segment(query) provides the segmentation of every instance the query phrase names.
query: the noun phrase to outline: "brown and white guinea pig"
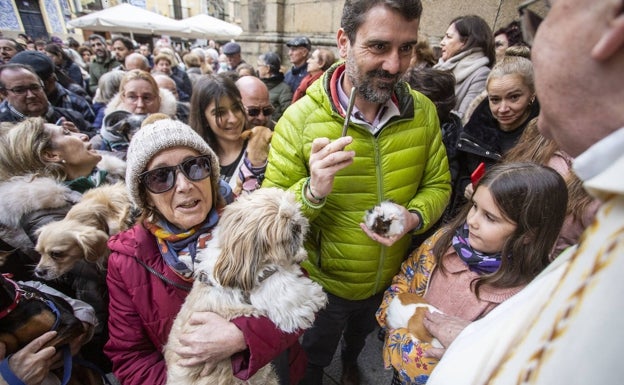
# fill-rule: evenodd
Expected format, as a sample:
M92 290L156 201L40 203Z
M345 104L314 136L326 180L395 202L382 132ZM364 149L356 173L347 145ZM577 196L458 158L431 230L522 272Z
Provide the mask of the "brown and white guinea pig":
M390 237L401 234L403 233L405 220L401 208L396 204L390 201L384 201L366 212L364 219L366 226L372 231L384 237Z
M437 339L433 337L425 327L423 322L426 312L442 312L426 302L423 297L413 293L399 293L393 299L387 309L386 324L390 329L405 328L419 341L429 343L438 348L443 347Z

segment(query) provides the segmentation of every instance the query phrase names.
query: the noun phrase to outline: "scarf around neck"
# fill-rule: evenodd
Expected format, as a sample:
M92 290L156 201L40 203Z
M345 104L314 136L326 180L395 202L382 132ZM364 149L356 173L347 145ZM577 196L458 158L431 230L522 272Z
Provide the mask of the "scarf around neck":
M469 234L468 224L465 221L463 225L456 229L455 233L452 239L452 245L461 260L467 265L470 270L479 274L488 274L496 272L499 268L501 264L501 253L485 254L473 249L468 242Z
M188 230L182 231L172 224L164 220L160 220L155 223L145 221L144 226L157 238L157 244L166 264L172 268L179 275L187 279L192 278L194 270L194 265L200 262L196 258L197 250L205 248L206 242L212 238L212 230L219 220L218 210L213 208L208 215L207 219L203 223Z
M64 182L65 185L68 186L71 190L83 193L92 188L100 186L105 180L108 173L104 170L100 170L95 168L91 174L87 176L78 178Z
M456 78L456 83L459 84L472 74L479 68L489 65L489 59L484 54L481 48L473 48L456 55L446 61L440 60L434 67L435 69L446 70L451 70Z

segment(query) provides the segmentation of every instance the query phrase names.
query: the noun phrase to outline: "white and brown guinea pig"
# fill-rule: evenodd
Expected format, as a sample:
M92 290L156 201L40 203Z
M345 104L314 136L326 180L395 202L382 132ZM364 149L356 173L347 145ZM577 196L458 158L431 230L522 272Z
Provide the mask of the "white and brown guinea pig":
M405 328L419 341L429 343L438 348L443 347L438 340L434 338L424 326L423 320L427 311L443 313L435 307L429 304L419 295L412 293L399 293L393 299L387 309L386 324L390 329Z

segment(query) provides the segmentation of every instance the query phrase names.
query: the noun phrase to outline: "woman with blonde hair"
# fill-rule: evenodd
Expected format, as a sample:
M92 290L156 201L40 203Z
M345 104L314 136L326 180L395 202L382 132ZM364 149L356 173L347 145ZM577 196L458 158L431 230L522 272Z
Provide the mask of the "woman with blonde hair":
M0 194L3 198L0 202L0 239L12 247L13 252L8 258L10 264L3 266L3 272L13 274L25 280L38 280L31 269L38 261L40 256L34 249L38 236L37 230L42 226L63 219L71 207L80 200L84 192L98 186L123 180L126 165L123 161L103 156L94 150L87 135L45 122L42 118L29 118L17 124L3 123L0 130ZM99 324L95 331L95 336L85 353L89 353L88 359L108 371L110 363L103 359L102 348L107 336L106 325L108 310L108 295L105 282L105 275L94 263L77 263L67 274L53 281L53 285L69 296L87 302L95 309Z
M135 69L124 73L120 83L118 92L108 104L105 110L103 122L99 134L92 139L93 146L99 150L110 152L124 160L125 154L130 138L127 134L116 129L116 125L122 119L127 119L130 115L143 116L158 113L163 113L171 117L176 116L177 104L175 96L168 90L160 88L151 74L141 70Z
M539 104L536 98L533 66L530 60L526 58L522 51L519 57L510 53L489 72L486 83L487 98L479 104L459 135L457 146L457 160L459 167L453 191L453 198L451 202L450 215L456 213L466 200L472 196L473 190L472 174L479 168L488 168L499 162L508 151L515 146L529 122L539 114ZM523 48L527 53L529 48Z

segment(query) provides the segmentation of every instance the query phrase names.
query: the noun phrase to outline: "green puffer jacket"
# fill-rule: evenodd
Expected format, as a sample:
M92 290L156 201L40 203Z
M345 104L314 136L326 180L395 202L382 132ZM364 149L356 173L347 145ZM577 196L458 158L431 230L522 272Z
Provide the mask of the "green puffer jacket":
M311 224L306 243L309 258L302 264L313 279L318 282L330 293L349 300L365 299L387 288L403 261L410 243L410 236L406 235L391 247L386 247L370 239L359 227L366 211L385 200L390 200L420 214L423 221L417 232L424 232L439 219L448 202L451 190L449 169L435 108L431 101L421 94L410 90L406 83L400 82L395 91L401 116L392 118L375 136L365 127L350 123L348 134L353 137L353 143L346 148L356 152L354 163L336 174L332 191L323 204L314 206L303 197L303 189L309 173L309 157L312 141L317 137L338 138L341 134L344 117L341 106L336 107L334 100L339 100L334 87L339 75L345 68L342 63L331 68L308 89L306 96L287 109L275 128L263 187L274 186L294 192Z

